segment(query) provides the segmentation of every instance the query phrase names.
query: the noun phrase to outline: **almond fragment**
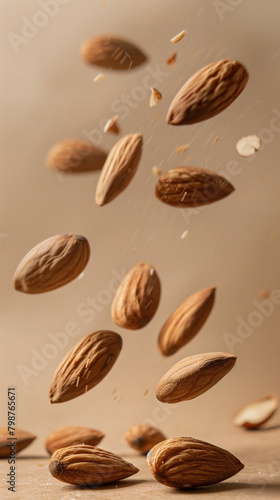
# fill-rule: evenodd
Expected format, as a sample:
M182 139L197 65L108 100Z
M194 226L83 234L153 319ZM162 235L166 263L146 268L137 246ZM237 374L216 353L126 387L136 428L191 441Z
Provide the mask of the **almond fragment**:
M259 150L261 145L261 141L259 137L255 135L252 135L241 138L236 144L236 146L237 152L241 155L239 156L247 157L252 156L255 152Z
M166 63L167 65L171 65L175 63L177 57L177 53L176 52L174 53L167 59Z
M179 167L168 171L157 181L155 192L156 196L163 202L176 207L195 207L212 203L223 199L234 191L234 187L224 178L216 173L197 167Z
M51 148L46 159L47 166L51 169L61 171L65 173L77 173L101 170L105 162L107 155L105 152L98 148L88 141L75 139L68 139L57 144Z
M158 166L153 166L152 168L152 172L154 176L155 177L159 177L161 175L162 171Z
M140 49L130 42L119 37L108 35L98 35L98 36L91 38L84 43L81 48L81 57L88 63L107 68L118 70L129 70L138 66L145 62L147 58Z
M181 153L189 149L190 145L188 144L184 144L186 145L183 145L176 147L175 151L178 153Z
M165 356L169 356L173 354L193 339L200 330L206 321L213 307L215 298L215 287L211 287L199 291L190 296L187 300L183 302L179 308L175 310L166 322L160 332L158 342L160 350Z
M104 79L104 74L102 73L100 73L94 77L94 82L96 82L100 81Z
M124 437L130 447L136 450L143 454L145 454L154 446L160 442L166 439L166 438L158 429L146 424L140 424L131 427L127 430Z
M86 336L73 347L64 358L58 367L52 380L49 392L50 403L59 403L71 400L83 394L101 382L111 369L115 363L118 357L122 347L122 339L119 334L111 331L101 330L92 333ZM79 377L79 384L76 383Z
M121 327L133 330L145 327L152 319L157 309L160 299L160 292L161 288L159 278L156 271L151 265L142 262L131 269L120 285L117 291L112 304L111 313L113 321Z
M96 190L95 202L98 206L102 206L110 202L122 192L128 185L136 173L141 156L143 144L142 134L131 134L123 137L117 142L110 152L104 165L99 178Z
M24 449L32 443L37 437L33 434L16 428L14 436L11 436L8 432L7 427L0 427L0 458L9 458L11 453L11 449L9 445L14 441L10 437L14 438L15 444L15 452L18 453Z
M113 483L122 479L127 478L137 473L139 469L119 456L113 453L84 444L63 448L55 452L50 459L49 468L50 472L56 479L73 485L86 486L99 486L103 484Z
M67 426L58 428L51 432L47 437L45 442L45 446L47 450L50 454L54 453L58 449L66 447L75 445L84 444L95 446L103 439L104 435L103 433L97 430L85 427L77 426Z
M156 391L156 396L159 401L171 404L193 399L204 393L212 387L232 369L235 363L237 358L230 354L218 352L206 353L190 356L176 363L159 381Z
M225 110L240 94L246 86L248 79L248 73L245 67L240 63L233 60L227 59L221 61L209 64L194 74L184 85L179 91L173 100L168 111L167 118L167 123L173 125L182 125L193 124L210 118Z
M151 93L149 106L152 107L156 106L158 103L162 98L162 94L155 88L151 88Z
M237 412L234 418L234 425L244 427L250 429L256 429L269 420L279 407L279 401L277 395L273 394L268 394L245 406Z
M166 486L178 488L189 488L212 485L231 477L240 471L244 466L236 457L226 450L209 443L188 437L175 437L162 442L151 449L147 457L148 464L155 479Z
M184 31L186 30L182 30L181 32L176 35L172 38L171 39L170 41L173 43L177 43L184 37L186 32Z
M120 131L118 124L117 125L118 116L116 116L108 120L103 129L104 133L110 132L116 135L117 135L121 132Z
M30 250L17 267L14 277L14 288L19 291L31 294L41 293L53 290L66 284L78 277L85 267L89 259L90 253L90 247L86 238L80 235L68 234L64 234L52 237L40 243Z

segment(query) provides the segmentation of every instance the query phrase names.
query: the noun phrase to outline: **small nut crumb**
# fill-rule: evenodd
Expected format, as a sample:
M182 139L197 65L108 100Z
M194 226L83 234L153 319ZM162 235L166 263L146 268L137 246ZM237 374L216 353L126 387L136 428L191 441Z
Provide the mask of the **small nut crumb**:
M219 138L217 135L216 138L214 140L215 144L218 140Z
M104 76L104 74L100 73L94 78L94 82L97 82L103 80Z
M177 53L176 52L174 53L166 60L166 64L169 65L171 65L175 63L177 57Z
M187 235L188 235L188 231L187 230L185 231L181 234L181 239L186 239Z
M152 93L151 93L149 106L152 107L156 106L158 103L162 98L162 94L155 88L151 88Z
M155 166L152 167L152 172L154 176L155 177L159 177L161 175L162 171L159 167Z
M267 298L269 295L269 291L265 289L261 289L263 290L260 290L258 294L258 298L262 300L263 299Z
M185 35L185 30L182 30L182 31L172 38L171 39L170 41L173 43L178 43Z
M114 117L109 119L105 125L103 130L104 132L105 133L110 132L117 135L118 133L119 135L120 131L118 124L117 125L118 116L116 116Z
M177 153L181 153L189 149L190 145L188 144L184 144L186 145L182 145L175 148L175 150Z
M239 140L236 144L236 148L238 153L242 156L247 157L252 156L255 152L259 150L261 145L261 142L259 137L255 135L251 135L251 136L244 137Z

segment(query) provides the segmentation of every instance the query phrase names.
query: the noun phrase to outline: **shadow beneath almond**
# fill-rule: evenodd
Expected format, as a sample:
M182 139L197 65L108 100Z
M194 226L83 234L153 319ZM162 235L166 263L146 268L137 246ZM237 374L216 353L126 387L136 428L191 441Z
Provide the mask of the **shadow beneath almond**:
M246 482L232 482L228 481L226 482L222 482L215 485L195 488L187 488L183 489L171 488L165 491L167 494L176 495L183 495L190 494L188 495L197 494L208 494L213 495L213 493L226 493L226 492L242 490L245 492L250 492L250 497L254 497L256 495L260 498L265 499L264 492L268 495L274 496L274 494L279 493L280 483L279 481L272 484L266 483Z
M107 484L95 485L84 485L86 486L72 485L64 486L63 489L68 491L71 490L73 491L78 490L98 490L102 491L107 490L113 490L125 488L133 486L136 486L143 483L147 483L151 481L147 480L143 480L131 479L132 480L126 479L128 480L121 480L117 482Z

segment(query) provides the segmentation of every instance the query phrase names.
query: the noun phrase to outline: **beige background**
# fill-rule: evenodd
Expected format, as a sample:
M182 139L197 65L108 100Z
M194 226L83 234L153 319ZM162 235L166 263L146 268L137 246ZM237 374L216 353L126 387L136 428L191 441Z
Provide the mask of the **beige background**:
M1 59L3 68L1 84L1 260L1 388L0 423L5 427L7 419L7 387L15 384L17 389L17 426L39 435L29 452L42 455L44 438L55 427L66 425L83 425L95 427L105 432L104 447L113 451L127 449L121 437L128 426L149 418L168 435L188 435L223 445L223 438L233 431L231 416L239 406L268 392L279 392L279 331L280 305L241 343L236 343L232 349L238 358L235 368L209 392L192 401L166 407L155 400L155 387L162 374L182 357L201 352L230 350L224 338L226 332L236 336L239 316L245 320L255 309L259 291L279 289L279 241L280 173L279 168L280 104L279 89L280 67L279 18L280 6L278 1L207 2L202 0L108 1L71 0L58 8L58 12L25 43L19 44L17 54L11 44L11 32L21 35L25 17L30 21L43 9L37 1L1 0L0 5L2 30ZM96 207L94 199L98 175L56 175L45 167L45 157L52 144L69 137L85 138L85 131L102 130L102 120L114 116L113 102L123 94L130 94L134 107L120 123L122 133L143 132L144 150L139 170L127 190L105 207ZM166 112L175 93L192 73L209 63L227 57L241 61L248 69L250 77L247 87L230 108L210 121L187 127L172 127L165 124ZM92 253L83 278L55 291L36 296L28 296L12 290L13 273L20 260L34 245L53 235L68 231L88 237ZM56 367L68 350L84 335L101 328L114 329L122 335L125 344L117 363L103 382L87 394L68 403L51 406L48 401L49 384ZM155 179L151 169L155 164L164 170L181 165L201 166L224 173L234 161L239 173L229 177L236 190L231 196L192 215L161 203L154 196ZM102 305L102 290L109 290L110 281L116 273L121 274L143 260L155 265L161 278L162 296L157 314L145 329L132 332L115 327L110 317L110 303ZM163 359L156 348L158 332L170 313L194 291L213 285L218 286L215 306L206 324L194 340L171 358ZM100 69L87 66L79 57L79 47L84 40L93 35L111 32L132 40L149 55L148 63L130 72L103 71L105 78L96 84L93 80ZM22 365L31 368L34 351L42 354L51 341L49 335L64 331L69 322L75 322L79 334L45 362L46 366L29 377L25 384L19 372ZM163 101L154 109L149 108L149 91L139 103L134 100L136 86L143 87L143 77L158 66L164 74L156 85L163 94ZM250 162L236 154L235 143L241 136L257 133L263 140L263 147ZM101 310L92 317L80 314L88 297L95 298ZM102 136L101 146L108 152L116 141L115 136ZM175 47L169 39L183 29L187 30L185 38ZM168 67L165 62L175 49L179 59L174 67ZM175 146L190 143L190 149L178 156ZM179 237L186 229L189 233L184 241ZM272 423L278 424L280 417L276 415Z

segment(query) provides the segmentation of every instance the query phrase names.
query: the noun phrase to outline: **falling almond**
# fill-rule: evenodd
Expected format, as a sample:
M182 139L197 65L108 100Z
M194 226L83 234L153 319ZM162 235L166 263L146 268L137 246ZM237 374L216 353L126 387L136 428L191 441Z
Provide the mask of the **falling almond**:
M162 94L155 88L152 88L151 90L152 92L150 98L150 104L149 102L150 107L153 107L157 105L162 98Z
M234 425L244 427L250 429L256 429L269 420L279 407L279 402L278 397L274 394L268 394L245 406L237 412L234 418Z
M88 141L76 139L67 139L53 146L50 150L47 156L46 161L47 166L51 169L65 173L76 173L89 172L99 170L103 167L107 156L105 152Z

